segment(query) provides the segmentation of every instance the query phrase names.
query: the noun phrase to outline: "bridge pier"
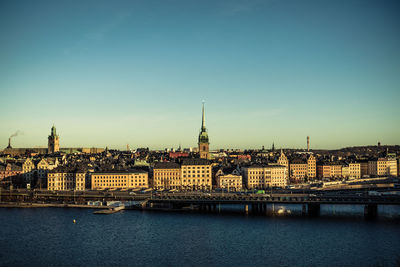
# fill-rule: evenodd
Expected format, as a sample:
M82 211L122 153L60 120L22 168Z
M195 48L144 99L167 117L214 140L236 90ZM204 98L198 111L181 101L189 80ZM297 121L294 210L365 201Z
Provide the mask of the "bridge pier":
M306 204L302 204L302 214L304 217L307 213L307 208Z
M377 204L367 204L369 205L365 205L364 210L364 215L366 219L375 219L377 217L378 213L378 209Z
M250 205L246 204L244 206L244 211L247 216L249 213L249 206Z
M315 203L311 204L308 204L308 215L311 216L319 216L320 212L320 204L316 204Z

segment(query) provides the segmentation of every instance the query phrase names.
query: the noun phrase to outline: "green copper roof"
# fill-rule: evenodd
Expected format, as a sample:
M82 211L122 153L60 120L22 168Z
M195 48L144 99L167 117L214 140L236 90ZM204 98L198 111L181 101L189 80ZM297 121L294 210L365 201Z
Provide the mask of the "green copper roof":
M202 112L202 123L201 130L199 136L199 140L198 138L199 143L208 143L209 141L208 134L205 125L205 116L204 107L204 103L203 101Z

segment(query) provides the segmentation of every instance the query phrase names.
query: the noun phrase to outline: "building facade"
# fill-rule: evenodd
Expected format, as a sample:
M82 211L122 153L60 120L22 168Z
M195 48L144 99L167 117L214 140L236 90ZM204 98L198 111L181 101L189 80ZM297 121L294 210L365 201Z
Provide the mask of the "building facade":
M242 176L240 175L231 174L227 174L225 175L220 175L216 177L216 184L217 188L226 189L228 189L228 191L240 191L242 188Z
M61 191L70 190L83 191L86 189L85 186L86 181L85 177L86 175L85 171L81 170L54 169L56 170L49 171L47 175L47 186L48 190L55 191Z
M317 176L319 179L324 178L338 178L342 177L342 165L338 163L334 163L328 162L330 163L319 163L317 166Z
M189 190L212 190L212 176L211 165L208 160L204 159L183 159L181 166L182 189Z
M285 187L288 183L288 179L286 174L288 169L284 166L276 165L253 165L255 166L244 167L242 168L243 182L248 189L264 189L270 187Z
M145 188L149 188L148 173L140 170L131 170L126 172L111 172L95 173L91 174L91 190L117 189L126 189Z
M179 164L171 162L158 162L160 163L155 163L153 170L153 188L158 189L180 189L181 187L181 168Z
M35 165L31 159L29 158L28 158L23 162L22 166L22 170L24 181L28 183L31 183L33 180L35 172Z
M396 159L388 158L379 158L378 160L368 161L368 165L369 175L380 176L397 176L397 163Z

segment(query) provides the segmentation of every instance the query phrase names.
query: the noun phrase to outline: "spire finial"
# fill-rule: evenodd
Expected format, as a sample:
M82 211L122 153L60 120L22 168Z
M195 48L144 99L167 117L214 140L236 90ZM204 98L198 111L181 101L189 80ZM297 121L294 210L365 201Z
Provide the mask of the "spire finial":
M202 130L205 129L205 116L204 105L205 101L203 99L202 104L202 126L201 128Z

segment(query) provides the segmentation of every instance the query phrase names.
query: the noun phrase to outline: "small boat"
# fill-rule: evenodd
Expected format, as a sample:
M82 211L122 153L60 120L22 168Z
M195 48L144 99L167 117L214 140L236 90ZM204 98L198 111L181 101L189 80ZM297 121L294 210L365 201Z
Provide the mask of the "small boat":
M280 208L277 212L278 216L279 215L291 214L291 211L284 208Z

